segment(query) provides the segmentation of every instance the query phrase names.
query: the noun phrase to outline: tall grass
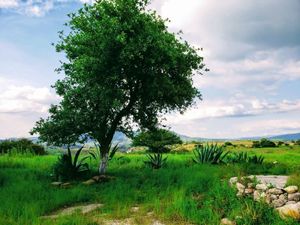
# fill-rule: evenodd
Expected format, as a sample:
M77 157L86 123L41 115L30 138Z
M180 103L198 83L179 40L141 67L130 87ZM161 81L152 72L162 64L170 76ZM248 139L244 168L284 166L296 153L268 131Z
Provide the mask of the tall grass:
M101 183L89 186L78 183L74 183L72 188L64 189L52 187L50 174L52 165L57 161L57 156L42 156L18 157L0 156L0 224L14 225L27 224L96 224L94 219L103 217L116 219L132 217L131 207L138 206L143 213L154 212L155 217L167 224L219 224L221 217L227 217L234 219L238 216L242 217L237 224L294 224L294 221L282 221L274 211L267 206L247 200L236 199L235 192L228 185L228 178L241 174L262 173L276 173L281 170L286 173L290 172L288 167L283 165L259 165L245 168L240 165L209 165L193 164L192 159L192 154L176 155L169 154L167 165L159 170L153 170L145 166L143 162L145 155L125 155L121 158L117 156L110 162L108 174L117 178L105 183ZM62 207L83 202L94 202L103 203L104 207L91 215L85 216L78 215L61 218L55 220L44 220L39 217ZM96 161L91 170L96 174L97 168Z

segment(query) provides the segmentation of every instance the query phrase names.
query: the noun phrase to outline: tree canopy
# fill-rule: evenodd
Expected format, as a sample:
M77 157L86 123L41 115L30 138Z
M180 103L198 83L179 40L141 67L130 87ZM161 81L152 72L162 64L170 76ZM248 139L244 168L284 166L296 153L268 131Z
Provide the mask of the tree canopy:
M154 12L146 9L149 0L100 0L92 5L86 5L77 12L69 14L69 20L66 24L67 32L59 31L59 41L56 45L56 51L64 53L66 58L56 72L64 74L62 79L58 80L53 87L61 98L60 104L51 106L49 113L49 118L38 120L32 132L40 135L41 140L55 145L70 144L84 139L88 136L93 138L99 142L103 155L107 152L115 131L121 131L127 134L132 134L133 127L152 128L157 126L160 116L171 111L183 112L194 103L195 98L202 98L199 90L193 86L192 76L196 73L201 73L204 68L203 59L197 50L177 35L168 31L167 22Z

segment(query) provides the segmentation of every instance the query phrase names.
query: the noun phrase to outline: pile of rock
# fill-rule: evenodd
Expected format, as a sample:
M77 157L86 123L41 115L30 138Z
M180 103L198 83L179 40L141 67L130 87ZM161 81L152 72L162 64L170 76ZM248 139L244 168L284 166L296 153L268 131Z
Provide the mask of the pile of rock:
M297 186L292 186L284 187L283 182L275 183L277 182L269 183L263 182L255 176L249 176L247 177L243 177L239 179L236 177L230 178L230 185L235 186L238 192L237 196L241 197L244 196L248 196L252 197L256 201L263 201L275 208L276 208L282 217L286 217L288 216L300 220L300 194Z

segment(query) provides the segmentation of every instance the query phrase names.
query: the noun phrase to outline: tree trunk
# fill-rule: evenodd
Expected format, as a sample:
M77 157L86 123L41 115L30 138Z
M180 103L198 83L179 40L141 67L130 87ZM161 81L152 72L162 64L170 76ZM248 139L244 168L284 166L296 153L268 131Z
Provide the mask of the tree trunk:
M106 169L108 165L109 155L110 154L106 153L102 155L101 153L101 161L99 167L99 174L104 174L106 173Z

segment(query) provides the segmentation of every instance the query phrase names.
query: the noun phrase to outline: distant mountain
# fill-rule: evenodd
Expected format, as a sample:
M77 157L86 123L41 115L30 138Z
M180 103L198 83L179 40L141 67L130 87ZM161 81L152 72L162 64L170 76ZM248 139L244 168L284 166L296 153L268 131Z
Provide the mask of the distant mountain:
M236 140L259 140L263 138L265 138L273 140L280 140L284 141L299 140L300 138L300 133L295 133L291 134L287 134L277 135L271 136L273 135L265 136L246 137L236 138L210 138L192 137L184 135L179 135L182 140L185 141L217 141Z
M286 134L274 136L269 137L270 139L275 140L284 140L288 141L295 140L300 140L300 133L295 133L293 134Z

